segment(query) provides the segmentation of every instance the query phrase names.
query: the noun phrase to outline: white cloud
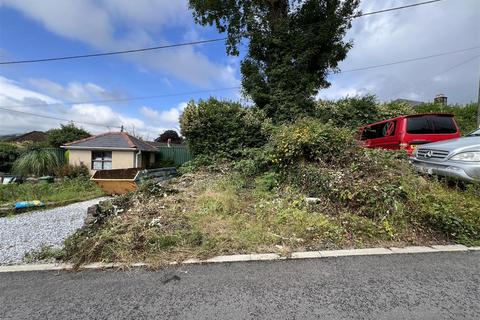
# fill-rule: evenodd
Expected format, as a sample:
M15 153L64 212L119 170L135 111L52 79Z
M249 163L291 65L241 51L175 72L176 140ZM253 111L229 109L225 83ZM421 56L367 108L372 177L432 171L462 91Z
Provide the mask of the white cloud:
M125 98L125 94L115 91L106 90L105 88L90 82L85 83L75 82L71 82L64 86L58 83L43 78L39 79L34 78L28 80L33 86L46 93L57 98L73 102L96 99L118 99Z
M167 110L163 110L159 111L154 109L150 107L144 106L140 108L140 113L151 121L155 124L159 126L168 127L174 128L178 130L178 122L180 116L187 104L187 102L183 102L174 107Z
M340 66L344 70L418 57L480 45L480 1L473 0L445 1L412 8L358 18L353 22L353 26L346 37L354 40L354 46L347 58ZM473 61L445 73L441 76L442 81L435 81L438 74L476 55L480 54L480 50L476 50L447 56L381 68L348 73L331 76L332 87L320 92L321 97L337 97L346 92L360 91L375 94L382 100L413 97L425 101L431 101L436 94L441 92L446 94L451 102L465 103L475 99L478 88L478 60ZM386 1L362 1L362 11L367 12L408 4L410 1L390 0Z
M39 130L44 131L49 129L58 127L61 123L65 124L72 120L78 125L95 134L107 131L118 131L121 124L129 132L134 132L142 137L154 139L161 132L174 126L173 122L165 123L165 126L161 126L152 121L139 119L135 117L128 116L113 110L110 106L94 104L76 104L69 106L62 104L63 101L38 92L24 88L21 83L0 76L0 106L8 106L9 109L30 113L44 115L64 119L65 121L40 117L2 110L0 108L0 134L19 133L35 130ZM102 87L95 84L88 84L87 88L94 90ZM55 103L47 107L31 106L45 103ZM63 87L57 84L60 87L54 86L61 92L66 91L68 87Z
M194 36L190 29L194 27L192 17L185 0L166 1L162 0L101 0L97 1L89 0L46 0L42 1L30 0L19 1L13 0L3 0L3 4L17 9L29 17L39 22L48 30L58 35L86 43L99 50L122 50L169 43L174 39L170 39L165 29L175 27L183 30L190 37ZM220 84L225 85L234 85L239 82L232 71L231 67L213 62L204 54L199 51L199 47L187 46L130 55L125 57L136 64L174 76L181 80L203 87L209 87Z
M46 95L26 89L22 88L17 82L7 78L0 76L0 98L3 102L0 104L3 106L8 106L11 104L33 104L52 103L56 103L59 101Z

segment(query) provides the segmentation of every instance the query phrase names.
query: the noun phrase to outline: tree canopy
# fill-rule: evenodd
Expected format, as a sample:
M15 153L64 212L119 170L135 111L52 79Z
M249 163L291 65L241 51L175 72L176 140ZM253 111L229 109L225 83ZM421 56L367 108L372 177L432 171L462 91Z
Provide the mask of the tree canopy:
M155 138L155 142L167 143L170 138L170 142L174 144L179 144L183 143L183 138L174 130L165 130L156 140Z
M52 129L46 132L48 136L48 142L51 146L58 147L67 143L86 138L92 136L89 132L81 128L76 127L73 123L70 123L66 125L61 124L61 127L56 129Z
M330 85L327 79L328 73L338 71L338 62L346 58L347 53L352 46L351 42L344 40L345 33L350 28L354 13L360 0L188 0L196 22L202 25L215 25L219 32L227 32L227 53L231 55L239 55L238 47L243 38L248 40L248 51L241 64L242 82L243 88L259 108L263 109L267 116L277 122L291 121L299 116L312 113L314 108L313 99L319 89L326 88Z

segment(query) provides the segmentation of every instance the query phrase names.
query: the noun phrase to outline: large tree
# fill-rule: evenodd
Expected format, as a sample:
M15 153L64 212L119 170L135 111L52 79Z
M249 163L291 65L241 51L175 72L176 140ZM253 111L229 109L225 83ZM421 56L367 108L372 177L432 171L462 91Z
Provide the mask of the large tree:
M73 123L70 123L66 125L61 124L61 127L56 129L52 129L46 132L48 136L48 142L51 146L58 147L66 143L90 137L91 135L89 132L81 128L76 127Z
M344 40L345 33L350 28L354 13L359 4L359 0L189 0L190 7L193 11L195 21L203 25L215 25L219 32L227 32L227 53L231 55L239 55L238 46L243 39L248 39L248 51L241 64L242 84L245 91L253 100L258 107L262 109L275 121L290 121L301 115L310 114L313 109L313 99L319 89L328 87L327 74L338 70L338 62L344 60L353 43Z
M183 143L183 138L174 130L167 130L160 134L158 138L155 139L155 142L167 143L169 140L170 138L170 143L176 144L180 144Z

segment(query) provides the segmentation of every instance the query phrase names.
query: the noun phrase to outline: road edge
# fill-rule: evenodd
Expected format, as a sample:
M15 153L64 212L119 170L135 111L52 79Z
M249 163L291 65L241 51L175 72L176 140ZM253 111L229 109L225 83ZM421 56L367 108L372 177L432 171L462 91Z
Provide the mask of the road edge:
M463 245L433 245L431 246L420 246L376 248L332 250L294 252L286 256L275 253L251 254L223 255L204 260L194 259L190 259L180 262L172 262L171 265L185 264L183 265L194 264L225 263L241 262L264 261L290 260L303 259L318 259L336 257L363 256L382 255L416 254L429 253L454 252L459 252L480 251L480 247L467 247ZM38 264L8 265L0 266L0 273L14 272L47 271L74 270L73 264L63 263L52 264ZM144 263L125 264L121 263L94 263L80 266L78 270L92 270L118 268L129 268L148 267L148 264Z

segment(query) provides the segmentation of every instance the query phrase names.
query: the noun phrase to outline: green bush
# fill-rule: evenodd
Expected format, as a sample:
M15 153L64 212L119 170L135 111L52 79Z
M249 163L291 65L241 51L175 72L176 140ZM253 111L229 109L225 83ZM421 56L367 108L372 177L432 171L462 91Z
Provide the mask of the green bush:
M290 125L284 125L278 128L271 138L267 147L269 155L269 159L274 166L284 167L283 168L300 163L317 161L330 162L346 156L345 151L351 146L355 145L352 132L347 129L337 128L330 124L325 124L315 119L304 119Z
M339 127L344 127L352 129L356 129L364 125L375 122L403 115L414 114L415 110L407 104L403 103L392 103L394 102L379 104L374 96L368 95L361 97L346 98L335 101L319 101L316 106L315 117L322 122L327 122Z
M58 167L54 170L55 176L59 177L74 178L89 178L90 176L90 172L87 166L83 165L83 164L78 166L67 164Z
M239 152L239 157L234 163L234 169L246 176L253 176L263 172L269 168L269 159L265 147L261 148L248 148L244 149Z
M261 112L253 108L242 107L239 103L222 101L211 98L205 101L201 100L196 104L193 101L188 104L180 118L180 125L182 134L186 139L190 149L195 156L201 155L212 156L224 155L226 157L231 157L233 152L245 148L256 147L264 144L266 140L263 130L264 118Z
M178 172L181 174L185 174L194 172L195 171L201 167L212 165L214 161L212 157L204 155L198 155L192 160L186 162L178 168Z
M425 180L417 175L410 166L404 152L394 152L377 149L365 149L357 145L349 130L339 128L310 119L306 119L293 124L280 127L272 137L267 148L274 168L279 172L283 187L294 187L306 196L319 198L333 215L353 214L370 219L374 225L378 226L387 237L393 237L397 228L414 228L419 225L446 238L465 243L478 243L480 239L480 201L478 195L480 187L472 185L464 190L451 187L434 179Z
M56 169L60 166L60 162L57 156L53 151L49 150L44 150L41 149L37 150L31 150L25 153L13 163L13 171L18 174L26 176L31 175L37 176L52 175Z
M62 124L60 128L56 129L52 129L46 132L48 136L48 144L53 147L59 147L67 143L86 138L90 137L91 135L89 132L81 128L76 127L73 123L65 125Z
M24 149L16 145L9 143L0 142L0 172L8 172L10 171L15 160L20 156Z

